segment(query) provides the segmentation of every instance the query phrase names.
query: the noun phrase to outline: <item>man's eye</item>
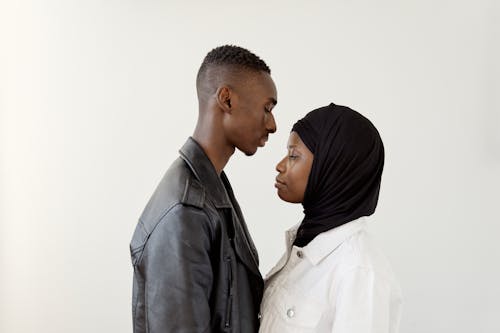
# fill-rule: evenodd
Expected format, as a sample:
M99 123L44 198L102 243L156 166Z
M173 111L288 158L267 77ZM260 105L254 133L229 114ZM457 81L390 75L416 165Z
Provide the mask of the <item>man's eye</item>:
M295 155L290 155L288 156L290 160L291 158L293 160L297 158L299 156Z

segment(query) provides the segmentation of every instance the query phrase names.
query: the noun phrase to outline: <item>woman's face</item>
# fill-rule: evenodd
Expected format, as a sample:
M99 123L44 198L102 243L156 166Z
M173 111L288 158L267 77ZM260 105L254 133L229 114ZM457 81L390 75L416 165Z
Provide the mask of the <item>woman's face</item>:
M293 203L302 203L303 201L306 188L314 157L310 150L306 146L296 132L291 132L288 142L288 154L277 164L276 169L279 173L276 179L275 187L277 188L277 194L282 200Z

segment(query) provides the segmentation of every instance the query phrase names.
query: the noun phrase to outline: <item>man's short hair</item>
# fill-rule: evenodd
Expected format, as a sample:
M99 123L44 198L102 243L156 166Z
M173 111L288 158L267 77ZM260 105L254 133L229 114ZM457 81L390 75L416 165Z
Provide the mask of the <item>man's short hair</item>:
M224 66L257 71L255 72L262 71L271 74L271 70L263 60L253 53L246 49L238 46L230 45L223 45L215 48L208 53L204 59L197 74L197 87L199 87L208 68L217 66L226 67Z

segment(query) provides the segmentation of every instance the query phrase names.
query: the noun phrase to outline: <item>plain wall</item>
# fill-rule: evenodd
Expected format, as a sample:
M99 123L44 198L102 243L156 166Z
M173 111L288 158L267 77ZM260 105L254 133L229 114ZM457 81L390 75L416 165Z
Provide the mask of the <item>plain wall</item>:
M226 168L261 256L261 273L266 274L284 250L284 230L302 220L302 206L282 203L274 193L275 164L282 158L291 125L309 111L332 102L349 106L370 118L380 131L386 146L386 164L378 210L371 219L370 229L391 261L405 293L401 333L499 332L500 266L499 222L500 154L500 8L497 1L175 1L60 1L0 1L0 332L131 332L131 300L132 270L128 247L137 219L155 187L196 124L195 75L204 56L213 47L231 42L249 48L268 62L278 89L279 104L274 111L279 130L251 159L237 151Z

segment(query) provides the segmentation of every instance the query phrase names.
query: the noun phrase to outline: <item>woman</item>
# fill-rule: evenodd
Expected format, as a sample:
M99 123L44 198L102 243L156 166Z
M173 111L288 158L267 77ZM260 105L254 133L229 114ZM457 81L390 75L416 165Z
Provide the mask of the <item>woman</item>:
M276 186L278 195L283 201L303 204L305 216L301 223L286 232L286 252L278 263L267 275L264 296L261 306L261 333L301 332L366 333L392 333L398 331L401 302L400 290L387 260L372 242L365 229L366 217L374 213L377 204L384 161L384 147L377 130L369 120L347 107L332 104L312 111L294 125L288 141L288 154L277 166Z

